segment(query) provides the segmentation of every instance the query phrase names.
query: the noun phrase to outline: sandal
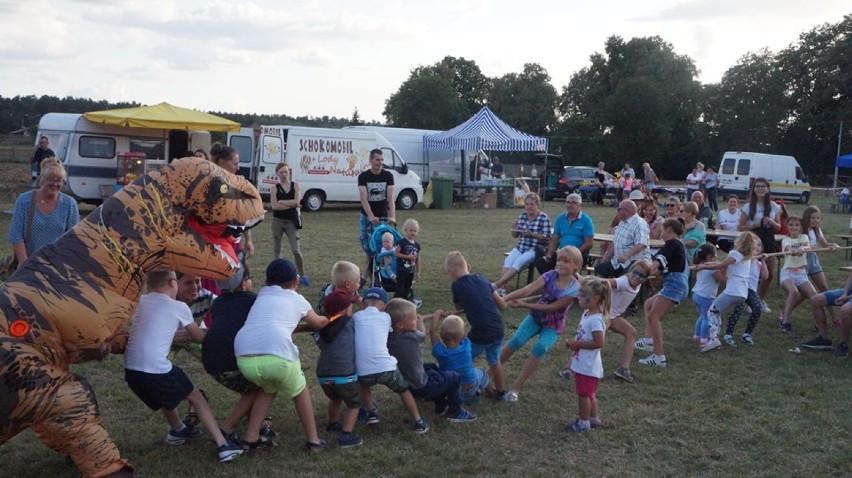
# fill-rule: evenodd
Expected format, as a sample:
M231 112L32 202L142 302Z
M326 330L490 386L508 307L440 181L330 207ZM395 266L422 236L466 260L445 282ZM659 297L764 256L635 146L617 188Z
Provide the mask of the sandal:
M247 451L266 450L270 450L278 445L272 440L268 438L260 436L258 440L253 442L249 442L244 440L242 442L243 446Z
M305 446L303 447L303 451L307 453L318 453L322 451L326 448L326 440L320 439L319 443L307 442Z

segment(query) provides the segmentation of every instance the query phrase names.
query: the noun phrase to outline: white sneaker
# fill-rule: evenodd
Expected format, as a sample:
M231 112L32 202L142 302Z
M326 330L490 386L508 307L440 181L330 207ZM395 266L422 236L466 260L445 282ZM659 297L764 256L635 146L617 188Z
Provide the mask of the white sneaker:
M504 288L500 288L496 290L496 291L500 297L505 297L508 293L506 289Z
M707 352L717 348L721 346L721 341L717 338L713 338L715 339L710 340L705 346L701 348L700 352Z
M667 361L665 356L660 356L653 354L637 362L642 365L654 366L664 368L667 366Z
M771 310L765 301L761 300L762 313L770 313L771 311Z
M653 338L639 338L634 344L634 349L638 350L647 351L653 351Z

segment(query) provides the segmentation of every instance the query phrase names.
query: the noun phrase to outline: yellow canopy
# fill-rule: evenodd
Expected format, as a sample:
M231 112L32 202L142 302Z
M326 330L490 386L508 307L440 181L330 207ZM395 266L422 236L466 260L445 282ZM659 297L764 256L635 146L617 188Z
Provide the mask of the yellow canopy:
M230 131L235 132L240 130L240 124L217 116L202 112L174 106L164 102L156 105L133 108L119 109L90 112L83 115L87 120L98 123L128 127L170 129L220 131Z

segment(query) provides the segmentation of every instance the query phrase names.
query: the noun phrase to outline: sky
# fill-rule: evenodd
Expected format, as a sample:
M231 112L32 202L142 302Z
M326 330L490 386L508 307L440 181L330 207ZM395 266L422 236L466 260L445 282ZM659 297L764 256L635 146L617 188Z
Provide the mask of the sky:
M432 65L448 55L473 60L489 78L522 71L524 63L538 63L547 70L558 93L569 83L572 74L589 65L589 56L604 49L605 39L615 34L625 39L658 35L673 46L675 53L691 57L699 69L701 83L714 83L745 54L766 48L775 53L795 42L800 34L824 23L839 23L850 10L848 0L628 0L590 1L418 0L250 0L0 0L0 96L45 95L155 104L164 101L187 108L220 112L350 117L356 107L362 119L382 121L385 102L419 65Z

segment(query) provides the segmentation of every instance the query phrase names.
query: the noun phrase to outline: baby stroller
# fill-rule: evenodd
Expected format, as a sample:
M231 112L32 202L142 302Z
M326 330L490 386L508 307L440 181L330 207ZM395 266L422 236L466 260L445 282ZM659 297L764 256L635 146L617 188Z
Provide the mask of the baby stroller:
M401 234L393 227L387 224L380 224L375 226L371 234L369 243L373 262L372 287L382 287L387 293L395 293L397 288L396 275L397 259L393 251L383 251L382 242L382 236L386 233L390 233L393 237L393 250L402 238ZM415 292L412 287L409 296L405 298L412 302L419 309L422 305L422 299Z

